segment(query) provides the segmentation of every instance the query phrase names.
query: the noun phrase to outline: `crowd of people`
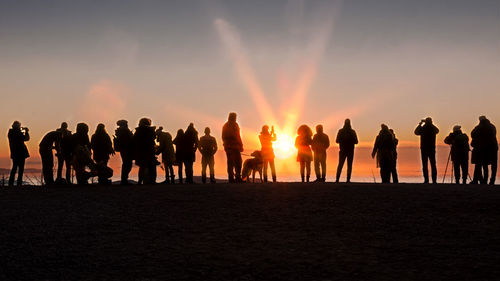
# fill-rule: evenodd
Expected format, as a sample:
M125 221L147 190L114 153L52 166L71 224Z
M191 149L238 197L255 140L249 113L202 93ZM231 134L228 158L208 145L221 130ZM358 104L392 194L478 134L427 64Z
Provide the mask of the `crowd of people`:
M71 132L64 121L59 128L47 133L40 142L39 149L42 165L43 182L47 185L72 183L72 169L74 170L77 184L87 184L90 178L97 177L98 184L110 184L113 171L107 164L111 156L118 152L122 160L120 184L125 185L129 184L129 175L135 162L138 167L138 184L157 184L157 166L161 165L166 177L162 183L175 184L174 166L177 166L178 183L194 183L193 164L196 160L196 151L201 152L201 181L207 183L207 166L209 170L209 183L215 183L215 161L214 156L218 149L217 141L211 134L210 128L205 128L203 136L199 138L193 123L189 124L186 130L178 129L175 139L161 127L156 128L148 118L141 118L134 132L129 128L127 120L119 120L113 138L108 134L104 124L98 124L93 135L89 139L89 126L84 123L77 123L75 134ZM471 142L459 125L454 126L452 132L444 139L445 143L451 146L450 154L456 183L467 184L470 146L472 146L471 161L475 166L471 184L480 184L495 184L498 158L498 145L495 126L484 116L480 116L478 125L471 131ZM317 125L315 135L309 126L301 125L297 130L295 144L302 182L309 182L311 174L311 162L313 162L316 176L315 182L326 182L327 149L331 146L328 135L324 133L322 125ZM371 156L376 159L377 166L380 170L380 176L383 183L398 183L397 160L397 152L398 140L393 130L383 123L381 129L375 140ZM242 182L242 159L243 145L236 113L230 113L227 121L222 128L222 139L227 161L228 182ZM436 151L436 136L440 131L433 123L432 118L428 117L420 122L413 133L420 137L420 146L424 183L429 183L428 166L430 162L432 184L437 182ZM17 172L17 186L23 185L24 160L30 156L25 142L30 140L29 129L21 126L20 121L15 121L8 133L12 165L8 186L13 186ZM335 142L339 145L339 158L335 182L339 182L344 164L347 159L347 173L346 182L350 182L351 178L355 147L358 143L357 133L352 129L350 120L346 119L342 128L338 131ZM273 182L277 181L273 143L278 139L273 126L264 125L259 135L261 147L260 153L263 170L263 181L268 182L268 167L270 167ZM58 165L54 180L54 149ZM62 171L66 168L64 178Z

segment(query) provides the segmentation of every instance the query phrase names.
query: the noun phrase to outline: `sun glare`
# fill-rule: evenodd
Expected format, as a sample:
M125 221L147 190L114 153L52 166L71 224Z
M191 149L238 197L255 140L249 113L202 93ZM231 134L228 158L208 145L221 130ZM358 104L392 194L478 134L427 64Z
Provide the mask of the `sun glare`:
M295 154L296 150L294 144L294 138L289 135L285 134L279 134L278 133L276 142L273 145L274 151L277 158L281 159L285 159L289 158Z

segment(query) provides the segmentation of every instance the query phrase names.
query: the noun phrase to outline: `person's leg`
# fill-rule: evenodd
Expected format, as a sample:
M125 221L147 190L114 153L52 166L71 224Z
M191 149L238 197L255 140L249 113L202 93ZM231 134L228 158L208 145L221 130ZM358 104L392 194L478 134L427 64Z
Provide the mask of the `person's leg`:
M308 182L310 181L311 167L311 161L307 161L306 164L306 181Z
M321 179L320 162L320 155L317 154L319 153L314 153L314 161L313 159L314 165L314 169L316 176L316 181L320 181Z
M436 155L435 151L431 151L433 152L430 152L428 158L429 156L430 163L431 165L432 181L434 184L437 183L437 170L436 159Z
M487 164L483 162L481 168L482 166L482 173L481 184L487 184L489 173L488 168L488 164Z
M202 167L201 175L202 183L206 184L206 170L208 165L208 161L207 157L202 155L201 163Z
M350 182L352 173L353 159L354 155L354 151L355 150L351 151L347 154L347 182Z
M326 156L325 159L324 157L320 163L321 169L321 178L322 182L325 182L326 180L326 164L327 166L326 160Z
M467 183L468 171L468 159L466 159L462 161L461 162L462 176L462 180L463 184L465 184Z
M495 152L495 154L492 161L491 168L491 176L489 184L492 185L496 184L495 183L497 173L498 157L498 152Z
M336 182L339 182L341 174L345 161L347 157L347 154L343 151L339 151L339 159L336 176Z
M229 183L234 182L234 162L233 155L230 151L226 151L227 167L228 179Z
M460 169L462 162L458 160L454 161L453 162L453 167L455 175L454 176L456 185L460 183L460 177L461 173Z
M44 151L40 151L40 153L42 164L42 168L44 180L46 185L51 185L54 183L53 176L53 166L54 164L52 152Z
M424 183L428 183L429 182L428 171L428 154L425 150L421 149L421 154L422 168L424 180Z
M12 166L9 179L9 186L13 186L15 179L16 172L18 168L18 160L16 159L12 159Z
M235 168L236 180L237 182L241 182L241 176L242 164L242 160L241 153L238 151L236 151L235 154Z
M471 183L472 184L477 184L481 182L482 178L482 165L480 163L476 163L474 167L474 171L473 180Z
M170 176L170 182L171 184L175 184L175 178L173 166L172 164L168 164L165 168L169 170Z
M268 180L268 172L267 174L269 160L264 160L263 163L263 174L264 182L267 182Z
M157 163L156 159L150 163L150 183L152 184L156 184L157 174Z
M300 169L301 181L304 182L305 180L305 162L303 161L298 162L300 163Z
M60 156L57 156L57 163L58 161L57 170L56 179L61 179L62 177L62 173L63 167L65 163L64 157Z
M269 161L270 169L271 167L272 178L273 182L276 182L277 180L275 165L274 159L272 159Z
M65 158L64 160L66 171L65 169L66 175L65 174L66 183L70 184L71 182L72 184L71 168L72 170L71 159L69 158Z
M210 183L215 183L215 157L213 155L209 157L208 164L208 168L210 172Z
M18 172L17 185L20 186L23 184L23 176L25 164L25 158L21 158L23 159L19 159L18 166Z
M179 160L178 167L179 183L182 184L183 184L183 171L182 173L183 167L183 163L184 162L180 161Z

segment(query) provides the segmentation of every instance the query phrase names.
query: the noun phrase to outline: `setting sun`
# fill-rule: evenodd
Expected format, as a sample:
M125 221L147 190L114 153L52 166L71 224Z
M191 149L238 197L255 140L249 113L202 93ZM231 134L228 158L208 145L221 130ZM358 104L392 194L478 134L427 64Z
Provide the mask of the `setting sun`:
M289 158L295 154L296 150L294 144L294 138L289 135L285 134L279 134L278 136L277 134L277 139L273 146L276 157L281 159L285 159Z

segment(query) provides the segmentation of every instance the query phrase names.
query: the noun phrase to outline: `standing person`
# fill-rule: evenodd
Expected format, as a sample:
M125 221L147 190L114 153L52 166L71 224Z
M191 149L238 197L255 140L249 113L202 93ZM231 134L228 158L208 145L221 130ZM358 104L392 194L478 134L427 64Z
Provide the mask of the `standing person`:
M275 156L273 149L272 142L275 142L277 139L276 135L274 131L274 127L273 126L270 133L268 125L263 125L259 138L261 145L261 153L263 164L264 183L268 181L267 173L268 163L271 169L272 177L273 182L276 182L276 173L274 160Z
M13 186L15 178L16 170L18 173L17 186L21 186L23 182L23 176L25 163L25 159L30 156L25 142L29 141L30 137L28 128L22 128L20 121L14 121L11 128L8 132L8 136L10 151L10 156L12 160L12 168L10 173L9 182L9 186Z
M222 131L222 138L224 149L226 153L227 159L227 163L228 179L230 183L235 182L242 182L241 178L241 174L242 162L241 152L243 152L243 146L240 134L240 129L238 123L236 122L237 118L236 112L230 112L228 117L228 121L224 125Z
M65 122L63 122L60 128L56 130L61 133L60 149L56 155L58 163L57 172L56 183L62 183L67 184L71 183L71 161L72 157L71 146L71 132L68 128L68 124ZM66 171L64 180L62 177L62 171L64 166L66 167Z
M175 156L175 160L178 167L178 171L179 183L183 185L183 163L185 162L186 150L184 139L184 134L185 136L184 130L180 129L179 129L176 136L173 141L173 142L176 146Z
M50 185L54 184L53 172L54 162L53 150L56 149L56 155L60 154L60 144L62 133L60 130L55 130L46 134L42 139L39 145L39 151L41 159L42 165L43 179L46 185Z
M133 140L134 154L135 164L139 166L138 179L139 177L138 184L156 184L156 170L157 160L155 154L155 140L156 136L155 131L155 127L151 126L151 120L148 118L141 118L133 136Z
M394 155L395 147L395 143L393 135L389 130L388 126L382 123L381 129L375 141L371 156L373 158L377 157L377 166L380 167L380 172L382 183L390 183L391 172L393 171L393 166L395 163L395 153Z
M337 169L336 178L336 182L338 183L340 179L341 174L346 158L347 160L347 178L346 182L350 182L352 171L352 167L354 155L354 149L356 144L358 144L358 140L356 132L352 129L350 119L345 119L344 126L338 132L335 142L339 144L339 161Z
M127 120L120 120L116 122L118 127L115 131L115 136L113 140L114 148L115 151L120 153L120 156L122 161L121 176L120 185L127 185L130 172L132 168L134 147L133 146L133 132L129 129Z
M215 163L214 156L218 149L216 139L210 135L210 128L206 127L204 131L205 135L201 137L199 141L198 148L202 156L202 182L206 184L206 172L207 166L209 167L210 177L210 183L215 183L215 176L214 167Z
M295 147L298 149L297 160L300 164L300 168L301 180L302 182L307 181L308 183L310 179L311 167L311 162L313 159L311 148L312 138L312 130L306 125L301 125L297 131L298 136L296 138L295 143ZM306 176L305 172L306 170Z
M470 150L469 143L469 139L467 135L461 131L461 126L457 125L453 127L453 131L445 138L444 143L451 145L450 155L454 170L455 176L455 180L456 184L459 184L461 172L462 170L462 183L466 185L468 173L469 152Z
M436 140L436 136L439 132L439 129L433 124L431 116L426 118L427 119L421 121L416 128L414 134L420 136L420 143L422 166L424 179L424 183L429 183L428 168L428 160L431 165L432 179L432 183L436 184L437 180L437 173L435 149Z
M170 133L163 131L163 127L159 127L159 128L156 132L157 137L157 141L159 145L157 148L156 155L161 153L162 161L163 165L164 163L165 175L165 181L162 183L171 184L175 184L175 177L173 167L175 160L175 151L173 145L172 137Z
M389 131L391 134L393 138L394 145L393 156L393 163L391 167L391 173L393 181L393 183L397 183L399 182L398 178L397 165L397 147L399 143L399 141L396 136L393 129L389 129Z
M488 184L488 166L491 165L491 173L490 184L493 185L496 179L498 155L498 142L496 136L496 128L484 115L479 118L479 124L472 130L471 135L472 140L471 144L473 148L472 155L472 161L475 165L474 176L472 183L475 184L479 183L484 184Z
M94 133L91 138L91 148L93 152L93 159L97 165L103 167L107 167L108 162L110 158L110 155L114 154L113 145L110 137L107 133L105 129L105 125L101 123L98 124ZM98 176L98 183L103 184L109 184L112 182L106 177Z
M76 132L71 137L71 149L73 157L72 161L72 165L75 171L76 180L79 185L84 185L88 183L88 179L92 176L97 175L97 169L94 161L92 161L91 154L90 142L88 134L89 128L87 124L83 123L78 123L76 127ZM91 171L90 173L86 171L88 167Z
M330 145L329 137L323 131L323 125L316 125L316 133L313 137L311 147L314 154L314 166L315 170L316 178L315 182L326 182L326 166L327 154L326 152Z
M186 151L185 161L186 183L192 184L194 183L193 178L193 164L196 159L196 153L198 146L198 131L194 128L194 124L191 122L185 132L184 138L183 139L185 143Z

